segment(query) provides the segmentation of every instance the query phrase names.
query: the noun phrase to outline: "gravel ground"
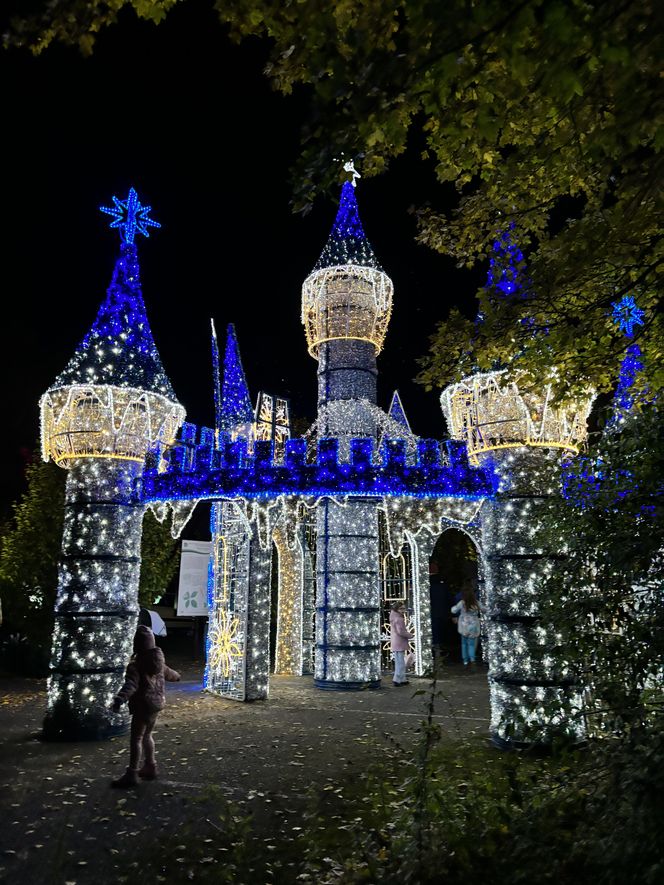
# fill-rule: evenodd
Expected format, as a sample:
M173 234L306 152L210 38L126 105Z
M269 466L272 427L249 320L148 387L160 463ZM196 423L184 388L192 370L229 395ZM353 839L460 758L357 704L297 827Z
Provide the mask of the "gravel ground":
M159 718L155 732L160 778L128 792L110 789L110 780L125 770L128 753L128 738L120 736L105 742L45 743L38 738L45 709L45 681L0 677L0 814L0 881L50 885L128 882L126 866L147 838L167 845L196 838L209 843L212 857L220 828L214 817L213 793L230 799L244 813L251 813L255 836L266 841L297 837L303 809L312 791L334 790L337 794L371 763L377 763L394 740L406 748L415 741L424 716L426 697L414 692L429 685L427 680L412 679L409 687L393 688L390 674L385 674L381 691L344 693L316 691L310 678L273 676L268 701L245 703L224 700L202 691L202 664L170 657L168 662L182 672L182 683L168 684L167 706ZM488 735L489 707L485 669L470 674L452 663L444 668L438 687L444 694L436 701L436 719L446 736ZM177 881L163 869L154 881Z

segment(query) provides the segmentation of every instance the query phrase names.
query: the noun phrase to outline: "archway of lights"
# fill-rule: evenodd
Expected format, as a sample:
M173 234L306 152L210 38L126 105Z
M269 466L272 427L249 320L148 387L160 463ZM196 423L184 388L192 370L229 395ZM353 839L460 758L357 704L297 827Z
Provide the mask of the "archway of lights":
M551 472L562 455L576 452L583 439L590 399L565 412L552 406L548 385L540 395L523 394L497 372L464 379L443 392L442 403L452 438L444 443L418 438L410 428L397 393L386 413L376 403L377 356L383 345L392 306L393 284L377 261L358 215L354 176L342 186L338 213L323 252L303 285L302 316L309 352L318 362L318 416L304 437L291 438L287 401L263 392L252 409L233 326L228 327L222 364L213 325L212 344L215 385L215 428L186 424L154 344L142 299L135 236L157 226L134 190L105 211L123 239L105 304L67 367L41 399L43 455L69 470L45 736L55 739L100 738L127 726L123 716L109 711L128 656L136 620L142 516L149 505L160 520L170 516L176 538L199 500L211 501L210 615L205 682L208 691L242 701L268 697L271 568L278 563L278 600L275 671L312 677L323 691L380 688L383 611L391 599L407 598L411 607L417 674L432 669L428 562L437 538L449 526L463 527L481 542L486 591L493 738L498 742L519 741L522 724L539 726L543 741L551 724L551 701L563 720L579 702L578 691L551 652L552 640L538 623L538 583L558 553L539 548L537 509L554 488Z

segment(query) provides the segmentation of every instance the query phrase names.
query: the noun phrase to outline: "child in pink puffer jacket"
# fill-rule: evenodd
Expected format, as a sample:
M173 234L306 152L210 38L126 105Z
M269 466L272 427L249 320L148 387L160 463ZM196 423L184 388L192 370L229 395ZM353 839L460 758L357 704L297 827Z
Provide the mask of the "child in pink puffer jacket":
M157 776L157 768L155 760L155 748L152 732L158 715L165 705L165 681L180 681L180 674L167 666L162 650L156 646L154 634L148 627L142 625L137 628L133 645L134 652L126 670L124 685L116 696L111 709L117 713L123 703L127 702L132 716L130 738L130 762L125 774L111 783L115 787L137 786L140 778L151 780ZM145 758L139 770L142 754Z

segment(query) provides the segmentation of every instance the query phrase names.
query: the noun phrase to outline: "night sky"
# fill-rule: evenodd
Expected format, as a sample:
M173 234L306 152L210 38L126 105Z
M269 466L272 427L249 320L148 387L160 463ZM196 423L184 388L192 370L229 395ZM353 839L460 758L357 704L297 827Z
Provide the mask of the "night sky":
M227 322L234 322L253 401L260 389L290 398L292 415L314 418L316 403L316 362L308 355L300 315L300 286L318 259L336 214L338 192L320 197L307 217L291 214L289 172L298 153L299 127L307 112L306 92L286 99L273 91L262 72L268 48L257 41L234 46L206 4L189 2L175 9L160 27L137 21L131 12L123 14L120 25L101 34L93 57L84 59L76 50L52 47L40 59L18 51L0 52L3 93L3 314L2 381L5 412L0 497L3 512L22 487L23 465L38 441L38 399L60 373L92 323L110 280L120 240L99 209L134 186L163 228L138 239L144 300L161 359L189 421L210 426L213 420L209 319L213 316L222 344ZM442 209L453 204L453 191L436 184L431 166L419 160L420 146L416 145L382 177L359 182L357 194L365 232L395 287L394 309L384 349L379 358L379 405L387 409L393 389L398 388L413 430L421 436L445 437L445 426L436 393L427 393L412 381L434 325L454 304L473 315L473 296L485 273L457 271L452 260L415 244L415 221L408 208L428 202Z

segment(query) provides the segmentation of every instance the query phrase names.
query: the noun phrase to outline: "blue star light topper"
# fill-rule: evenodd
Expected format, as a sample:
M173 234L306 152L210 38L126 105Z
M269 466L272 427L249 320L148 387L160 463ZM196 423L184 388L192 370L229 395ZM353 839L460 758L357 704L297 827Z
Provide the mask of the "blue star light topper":
M123 201L113 196L114 207L99 207L103 213L110 215L115 219L110 223L110 228L119 228L123 242L133 245L136 232L149 237L148 227L160 228L161 224L148 217L152 206L142 206L134 188L131 188L127 199Z
M626 295L618 302L612 303L612 319L629 338L634 334L634 324L643 325L644 311L638 308L632 296Z

